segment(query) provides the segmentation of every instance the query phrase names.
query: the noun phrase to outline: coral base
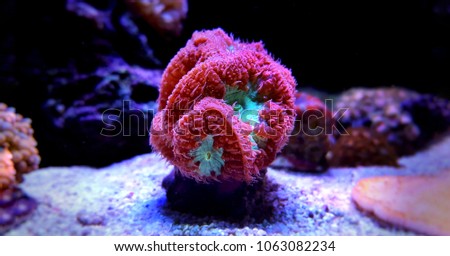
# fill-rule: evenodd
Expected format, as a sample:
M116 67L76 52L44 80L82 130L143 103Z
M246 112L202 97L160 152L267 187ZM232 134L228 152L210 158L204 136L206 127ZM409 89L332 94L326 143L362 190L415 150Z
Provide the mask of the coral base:
M267 184L266 175L267 169L261 170L261 175L255 183L249 185L245 182L229 181L209 183L207 184L197 183L195 180L182 176L178 168L174 167L174 170L167 176L163 180L163 187L166 191L167 202L170 209L190 213L197 215L211 215L235 218L240 218L247 216L256 219L262 219L268 217L272 211L265 201L265 188Z
M5 233L10 230L16 227L25 221L33 213L37 206L36 201L28 196L19 188L12 188L0 191L0 235Z

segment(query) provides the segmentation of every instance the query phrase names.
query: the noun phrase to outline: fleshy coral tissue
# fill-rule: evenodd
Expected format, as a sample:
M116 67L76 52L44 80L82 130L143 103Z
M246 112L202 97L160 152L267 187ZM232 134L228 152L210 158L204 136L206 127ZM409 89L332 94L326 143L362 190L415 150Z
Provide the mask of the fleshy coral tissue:
M181 175L202 184L214 181L233 181L251 184L262 174L264 170L274 159L287 142L294 125L295 116L294 105L296 82L289 70L273 58L264 48L262 42L248 43L233 39L220 28L212 30L196 31L186 45L172 59L163 74L160 91L158 112L153 121L150 142L154 149L180 170Z
M31 120L15 112L14 108L8 107L5 103L0 103L0 235L26 220L33 212L36 207L36 201L25 194L21 190L17 185L23 181L25 175L30 172L35 170L39 167L40 159L39 153L37 149L37 143L33 136L34 131L31 125Z

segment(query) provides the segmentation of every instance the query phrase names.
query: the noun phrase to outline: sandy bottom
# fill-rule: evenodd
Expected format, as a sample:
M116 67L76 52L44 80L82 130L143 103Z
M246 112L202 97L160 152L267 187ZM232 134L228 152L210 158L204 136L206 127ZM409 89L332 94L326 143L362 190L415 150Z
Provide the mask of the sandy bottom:
M339 168L331 169L322 174L295 173L287 170L276 170L269 167L268 176L271 185L267 200L273 205L274 209L270 217L262 221L246 218L238 221L215 217L199 217L170 210L166 204L165 191L161 186L162 179L173 168L156 154L146 154L103 168L97 169L81 166L44 168L27 175L21 187L27 194L38 202L38 208L26 222L5 233L5 235L303 235L307 236L318 235L421 235L410 231L394 227L358 210L350 197L351 189L360 178L381 175L409 175L439 172L450 167L450 136L428 149L400 160L401 168L379 167Z

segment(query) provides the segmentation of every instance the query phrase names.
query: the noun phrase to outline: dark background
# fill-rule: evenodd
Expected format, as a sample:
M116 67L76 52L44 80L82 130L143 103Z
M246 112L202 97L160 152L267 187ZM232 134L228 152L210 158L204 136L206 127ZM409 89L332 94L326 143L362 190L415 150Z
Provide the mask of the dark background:
M448 96L450 57L449 53L450 43L445 36L450 34L450 5L443 1L329 1L332 2L287 0L275 1L228 1L224 4L219 5L214 1L191 1L189 17L186 26L187 31L202 28L211 28L220 26L238 37L254 40L262 40L268 49L288 67L292 69L300 86L309 86L335 92L355 86L386 86L395 85L413 88L420 91L442 94Z

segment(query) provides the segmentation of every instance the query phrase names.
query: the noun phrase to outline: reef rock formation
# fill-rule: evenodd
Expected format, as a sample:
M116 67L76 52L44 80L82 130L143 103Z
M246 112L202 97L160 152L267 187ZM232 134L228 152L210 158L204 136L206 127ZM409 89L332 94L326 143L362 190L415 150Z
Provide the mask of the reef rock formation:
M149 25L160 33L165 34L179 35L183 26L182 22L183 22L187 15L188 7L187 0L154 0L150 1L146 0L128 0L118 1L114 0L110 1L80 0L67 0L66 7L68 10L80 16L93 21L99 29L112 29L113 25L112 16L121 10L122 19L130 12L143 19ZM123 3L125 3L125 8L122 8Z
M450 123L450 105L448 100L431 95L423 95L413 91L403 88L395 87L381 87L372 89L360 88L355 88L344 92L337 100L337 108L345 108L347 109L341 121L345 128L352 128L364 127L369 128L380 134L385 135L389 143L395 150L399 156L412 154L426 145L436 134L441 133L447 129Z
M388 142L384 135L378 133L368 128L361 127L359 128L351 128L347 130L348 134L340 136L327 155L327 159L330 165L336 167L346 167L369 166L375 165L384 166L399 166L397 154L392 146Z
M412 99L406 100L402 102L402 108L409 112L414 122L419 128L421 132L421 139L425 144L428 140L432 139L446 131L447 131L450 126L450 101L447 99L439 97L435 95L427 94L423 94L419 96Z
M166 58L162 56L165 49L170 48L170 43L181 34L183 23L187 15L188 7L187 0L108 0L104 1L92 0L67 0L66 4L66 8L70 13L82 18L82 22L90 22L95 29L94 38L100 36L108 41L102 44L109 45L123 57L134 64L140 64L153 67L162 65L160 57ZM154 50L155 46L159 48L157 57Z
M341 121L345 128L351 128L366 127L374 130L380 134L385 135L388 141L395 149L399 155L411 154L415 152L418 140L420 136L420 130L411 118L410 113L402 108L401 103L406 100L415 98L420 95L416 92L401 88L391 87L393 88L375 88L373 89L359 88L350 89L342 94L337 101L337 108L348 108Z
M146 153L151 150L148 145L150 123L156 110L156 102L162 70L150 70L135 66L131 66L119 59L112 59L109 65L99 68L94 73L80 74L73 76L71 72L68 77L61 76L54 78L52 83L49 87L49 98L43 106L48 122L46 137L47 144L43 145L46 153L52 155L51 165L70 165L74 164L96 166L104 166L140 154Z
M11 187L4 190L0 190L0 235L1 235L19 225L28 219L37 207L37 202L33 199L26 195L20 188L15 187Z
M233 180L251 183L260 175L260 171L267 167L286 143L294 125L294 95L296 83L289 70L271 57L263 47L262 43L245 43L235 40L220 29L195 32L185 46L172 59L164 72L161 84L159 100L159 111L152 122L151 145L180 170L181 174L200 182Z
M290 169L297 171L321 172L326 170L328 166L326 155L334 142L333 129L334 120L331 113L320 99L309 94L297 91L296 96L295 105L296 117L294 130L290 136L288 143L282 150L280 155L288 160L291 164Z

